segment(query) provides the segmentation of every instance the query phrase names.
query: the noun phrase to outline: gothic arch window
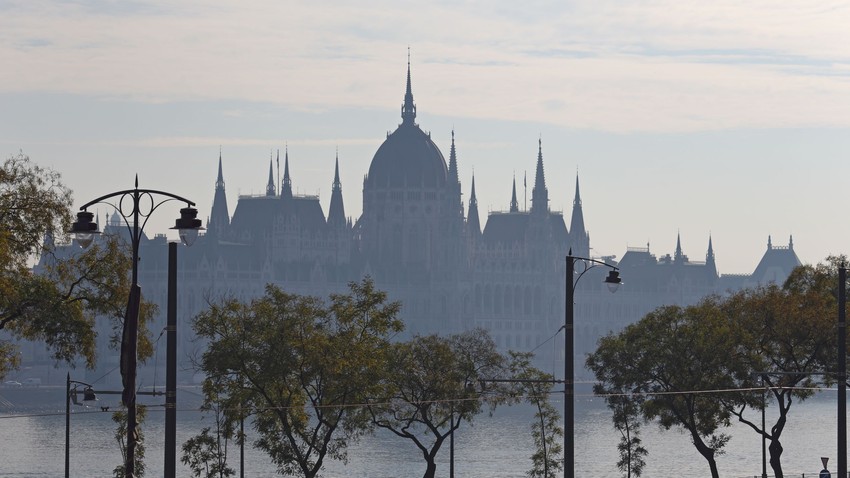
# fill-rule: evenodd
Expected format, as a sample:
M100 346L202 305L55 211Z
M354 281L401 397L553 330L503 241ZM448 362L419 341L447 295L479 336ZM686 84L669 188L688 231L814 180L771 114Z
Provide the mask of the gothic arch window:
M532 290L530 286L526 286L524 293L524 312L527 316L532 313Z
M475 306L476 312L480 313L483 311L482 304L482 294L481 287L480 285L476 285L474 295L475 293Z
M484 290L484 308L485 312L492 312L493 308L493 298L491 285L487 284Z
M506 313L513 313L513 305L512 301L513 295L511 291L511 286L505 286L503 297L503 308Z
M502 303L503 305L502 296L502 287L500 284L495 286L494 301L494 313L498 314L502 314Z

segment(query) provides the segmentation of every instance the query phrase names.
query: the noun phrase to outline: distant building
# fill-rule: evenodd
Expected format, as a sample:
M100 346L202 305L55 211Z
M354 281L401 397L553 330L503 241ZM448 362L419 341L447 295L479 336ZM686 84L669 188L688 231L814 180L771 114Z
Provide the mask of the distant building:
M490 213L481 229L474 178L470 178L469 202L462 204L455 135L452 131L448 163L433 139L415 123L416 112L408 63L406 90L401 110L402 121L377 150L363 182L363 212L356 221L345 215L337 156L327 215L317 197L292 194L297 174L290 174L290 157L285 149L283 179L278 188L273 168L280 165L280 156L270 161L265 195L239 197L232 215L228 210L221 154L207 229L192 248L179 248L179 333L183 371L190 368L188 357L202 348L191 336L190 320L210 302L223 297L253 298L262 295L266 284L273 283L290 292L320 296L345 291L348 283L370 275L391 299L403 302L402 315L409 334L452 333L480 326L489 330L500 348L535 352L540 366L547 370L561 370L564 343L559 331L564 322L565 258L569 250L576 256L591 257L590 237L585 227L578 177L575 182L573 208L568 227L563 213L550 210L542 141L538 145L530 210L520 210L514 180L507 211ZM718 276L711 237L704 262L690 261L678 237L674 254L657 257L647 248L629 248L617 265L613 257L604 259L620 267L627 285L612 296L602 284L604 270L590 270L580 284L575 307L577 364L593 349L599 337L635 321L662 304L691 304L711 293L783 280L799 262L791 242L787 248L770 246L751 276ZM144 297L160 304L163 326L166 297L166 239L160 235L144 242L141 249L140 280ZM114 353L103 348L101 369L118 363ZM113 217L103 230L121 233Z

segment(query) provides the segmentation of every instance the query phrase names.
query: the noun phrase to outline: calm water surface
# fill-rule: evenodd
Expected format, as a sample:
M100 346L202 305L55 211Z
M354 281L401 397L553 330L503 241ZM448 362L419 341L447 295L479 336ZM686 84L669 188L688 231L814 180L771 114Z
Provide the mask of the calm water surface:
M522 477L528 469L532 445L529 430L533 410L529 406L499 410L493 417L479 416L472 427L466 426L456 433L455 476L466 478ZM63 409L40 416L12 416L0 414L0 477L58 477L64 474L64 413ZM835 392L826 392L804 404L792 406L792 416L785 431L783 463L788 476L818 476L821 455L830 457L830 468L834 470L836 449ZM349 463L327 462L323 476L328 478L357 477L393 478L421 476L424 469L423 461L413 445L388 433L378 433L363 439L349 449ZM111 414L77 407L71 418L71 476L94 478L111 476L111 471L121 460L115 440ZM576 477L620 477L616 467L618 434L611 426L609 413L600 400L580 402L577 409ZM661 432L656 425L647 425L643 433L644 444L650 451L643 477L703 477L709 475L705 461L692 446L688 435L674 430ZM732 437L725 454L717 459L722 477L758 476L761 472L761 442L758 436L743 425L735 424L730 430ZM146 437L148 477L162 476L164 415L161 410L150 409L144 428ZM246 477L279 476L263 453L246 445ZM178 446L211 421L196 412L182 411L178 415ZM448 477L449 446L447 440L441 452L438 476ZM231 462L238 471L239 450L232 446L229 452ZM189 476L188 469L178 468L178 476Z

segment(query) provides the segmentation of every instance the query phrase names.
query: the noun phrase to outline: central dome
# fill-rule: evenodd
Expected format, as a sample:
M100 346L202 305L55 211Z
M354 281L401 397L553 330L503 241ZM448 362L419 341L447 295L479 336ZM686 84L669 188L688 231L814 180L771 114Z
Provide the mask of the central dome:
M384 141L375 154L371 163L366 184L376 188L393 188L416 187L440 188L445 186L447 181L447 167L445 159L436 145L427 134L411 121L403 124Z
M444 157L429 135L423 132L415 123L416 107L413 101L410 74L410 64L408 61L407 84L402 111L402 123L381 145L373 157L366 182L367 187L393 189L412 187L443 188L447 182L447 166Z

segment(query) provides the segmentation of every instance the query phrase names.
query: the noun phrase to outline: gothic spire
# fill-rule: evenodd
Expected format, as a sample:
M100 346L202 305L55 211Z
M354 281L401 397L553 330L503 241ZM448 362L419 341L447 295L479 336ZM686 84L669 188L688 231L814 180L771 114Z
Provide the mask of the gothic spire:
M532 212L548 212L548 191L546 187L543 165L542 146L542 139L539 139L538 157L537 160L535 182L532 192L532 204L531 208Z
M582 203L580 195L579 178L577 173L576 178L576 188L572 214L569 230L569 233L573 247L578 254L589 254L589 238L585 227L583 215Z
M459 180L457 160L455 142L455 134L454 129L452 129L451 136L451 140L450 157L448 171L449 180L449 184L453 187L457 186L459 189Z
M475 190L475 186L474 173L473 176L467 218L467 223L469 230L474 237L477 237L481 233L477 202Z
M514 175L512 186L512 196L510 204L510 212L515 213L515 212L519 212L518 205L516 189L516 179Z
M213 202L208 223L208 232L221 236L225 231L229 225L229 216L225 191L225 182L223 176L222 157L220 150L218 169L218 174L216 182Z
M281 196L285 199L292 199L292 188L290 175L289 171L288 144L285 150L285 156L284 175Z
M413 100L411 81L410 64L410 50L408 47L407 81L406 86L406 91L402 108L402 114L403 124L413 124L416 116L416 107Z
M339 165L338 152L337 150L335 165L335 171L331 197L328 215L328 224L334 227L338 227L342 228L346 225L346 221L339 174Z
M274 177L273 172L273 157L270 151L270 160L269 173L267 185L266 196L271 197L276 196L276 189Z
M709 237L708 248L706 256L706 265L711 273L713 273L716 277L717 273L715 258L713 248L712 238L710 234Z
M224 191L225 184L223 176L222 163L222 159L221 148L220 150L217 181L215 185L216 191L220 189Z
M684 258L684 256L682 250L680 238L680 233L677 233L677 243L675 252L674 257L675 262L682 262Z

